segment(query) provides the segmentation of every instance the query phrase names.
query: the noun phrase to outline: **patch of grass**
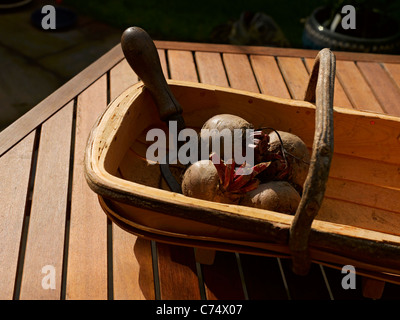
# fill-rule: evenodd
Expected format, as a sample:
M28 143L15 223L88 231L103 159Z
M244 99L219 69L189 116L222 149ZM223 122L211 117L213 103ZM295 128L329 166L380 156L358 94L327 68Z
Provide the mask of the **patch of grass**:
M173 1L159 0L144 0L140 1L126 0L104 0L100 2L95 0L80 1L76 0L66 0L62 3L73 7L77 13L87 14L122 30L130 26L139 26L143 28L151 35L153 39L164 40L199 42L213 42L211 35L214 28L239 19L241 13L245 11L256 12L263 12L271 16L281 28L292 47L301 47L301 39L304 23L302 19L306 18L317 6L321 5L321 1L311 0L306 2L295 0L251 0L241 1L231 0L227 1L209 0L196 1L180 0Z

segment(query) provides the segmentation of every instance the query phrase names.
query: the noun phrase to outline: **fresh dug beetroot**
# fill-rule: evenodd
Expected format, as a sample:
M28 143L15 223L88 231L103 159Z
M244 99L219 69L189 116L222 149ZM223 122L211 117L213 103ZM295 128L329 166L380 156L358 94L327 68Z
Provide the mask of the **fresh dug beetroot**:
M282 145L285 153L286 162L288 166L285 175L282 180L286 180L292 183L297 189L301 191L309 170L310 154L306 145L301 138L291 133L282 131L274 131L269 134L269 145L268 150L270 154L282 155Z
M218 202L222 203L237 204L246 193L257 188L260 181L254 177L268 166L268 163L262 163L250 168L249 174L244 175L239 172L244 169L245 164L235 169L235 163L224 163L216 153L210 154L210 160L201 160L194 163L188 167L183 176L182 183L182 192L184 195L200 199Z
M219 114L212 117L205 122L199 135L199 138L203 141L208 139L209 145L209 149L208 153L210 154L214 151L217 152L220 157L224 159L229 159L233 158L233 154L224 155L224 140L221 136L219 139L219 150L213 150L212 145L213 135L209 135L211 132L211 130L216 130L222 134L224 130L229 130L231 134L231 138L232 144L230 150L234 151L234 130L238 129L242 131L242 139L244 143L246 135L246 129L253 129L253 125L244 119L238 116L230 114Z
M246 206L258 208L282 213L291 214L295 213L300 201L300 195L288 181L271 181L266 183L261 184L255 189L246 193L246 195L241 199L240 204Z

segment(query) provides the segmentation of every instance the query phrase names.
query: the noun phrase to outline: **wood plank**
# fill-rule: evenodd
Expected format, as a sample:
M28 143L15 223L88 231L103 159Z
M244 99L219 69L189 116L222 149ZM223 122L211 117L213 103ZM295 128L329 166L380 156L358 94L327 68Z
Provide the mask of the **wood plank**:
M384 63L383 65L385 69L389 74L398 87L400 87L400 64L390 63Z
M277 258L256 256L256 255L241 254L240 256L249 300L286 300L289 298L285 286L284 280L282 277Z
M104 75L80 95L78 95L74 160L71 205L71 212L68 256L66 298L71 300L82 299L107 299L107 218L100 206L96 194L90 189L85 180L83 164L86 145L88 136L96 120L107 104L107 79Z
M199 280L198 282L197 273L194 256L194 252L193 248L172 245L161 243L157 243L158 261L160 284L160 292L162 300L199 300L201 296L200 295Z
M400 172L398 169L398 165L384 162L353 157L340 154L335 154L332 161L330 172L330 176L344 180L355 181L367 184L400 189Z
M107 53L70 80L26 113L9 126L0 132L0 156L4 154L5 152L47 119L84 90L97 79L103 75L117 63L122 60L123 56L121 46L117 45Z
M355 109L368 111L379 112L383 113L383 110L379 103L375 97L370 87L362 75L354 62L350 61L336 61L336 70L337 76L345 91L347 96Z
M118 226L112 223L113 285L113 298L119 300L134 299L132 300L151 299L155 298L151 248L150 241L141 239L134 235L125 231ZM125 59L110 70L110 100L112 101L117 97L126 89L138 81L138 77L133 71Z
M198 80L195 63L194 62L193 55L191 51L187 51L169 50L168 53L168 57L170 72L171 79L185 81L198 82Z
M244 288L243 288L237 263L235 254L230 252L217 252L215 258L213 265L202 265L203 276L204 280L204 285L206 289L206 296L208 300L245 300Z
M255 75L261 91L261 93L274 96L283 98L290 99L290 95L283 79L276 61L275 57L269 56L252 55L250 59Z
M110 100L112 101L126 89L139 81L138 77L129 65L126 59L124 59L110 70Z
M336 106L353 109L353 107L342 86L336 74L335 78L334 93L334 106ZM309 59L305 59L306 66L308 71L308 73L310 73L314 64L314 59L307 58Z
M400 116L400 109L399 105L400 97L400 92L399 88L390 77L388 73L382 67L379 63L373 62L357 62L358 67L369 85L372 89L383 110L387 113L391 115Z
M230 85L232 88L250 91L251 92L260 92L258 87L247 55L241 54L229 54L223 53L223 60L225 65L226 71Z
M303 100L305 92L308 82L308 73L306 69L302 60L298 58L284 57L278 57L277 60L282 74L284 78L290 93L292 99Z
M329 221L340 224L358 227L360 228L377 231L390 234L400 235L399 213L376 208L345 201L325 197L316 219L325 221Z
M209 52L221 52L238 54L237 53L243 54L275 56L296 57L302 58L305 57L314 59L319 51L317 50L291 48L268 47L262 46L242 46L226 44L197 43L191 42L168 41L155 40L155 43L158 49L167 49ZM335 51L334 53L338 60L363 61L377 61L391 63L400 63L400 55L377 54Z
M197 63L200 82L220 86L227 87L229 86L225 72L220 53L208 52L195 52L195 59Z
M0 300L13 300L14 288L16 281L21 238L23 227L28 188L35 137L36 132L32 132L9 151L0 158L0 201L1 205L0 216L0 294Z
M351 181L331 178L328 181L325 195L330 198L343 200L368 206L374 208L400 213L400 189L389 188Z
M153 271L151 249L151 244L149 240L145 240L138 237L125 231L113 224L112 234L113 246L113 298L116 300L141 300L146 299L151 300L155 299Z
M327 287L324 281L320 266L317 264L312 264L310 270L308 274L304 276L300 276L293 273L291 269L291 259L281 259L282 267L284 271L288 286L288 288L291 299L296 300L330 300L330 295Z
M26 250L21 288L20 299L36 299L53 300L60 299L61 295L62 274L67 206L72 124L74 102L72 101L43 124L41 130L35 179ZM51 271L41 271L46 266L50 266L55 273L54 282L55 288L42 288L42 279Z

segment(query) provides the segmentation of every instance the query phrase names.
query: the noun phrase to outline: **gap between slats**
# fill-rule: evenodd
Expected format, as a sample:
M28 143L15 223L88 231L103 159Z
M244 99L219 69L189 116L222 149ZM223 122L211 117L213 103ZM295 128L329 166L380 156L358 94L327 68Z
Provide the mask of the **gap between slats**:
M36 171L39 144L40 136L40 131L41 127L39 126L35 131L35 136L34 140L32 156L28 187L26 198L23 223L18 258L17 269L17 273L15 278L15 282L13 299L18 301L20 293L23 269L25 255L27 236L29 224L29 220L32 201L33 189Z

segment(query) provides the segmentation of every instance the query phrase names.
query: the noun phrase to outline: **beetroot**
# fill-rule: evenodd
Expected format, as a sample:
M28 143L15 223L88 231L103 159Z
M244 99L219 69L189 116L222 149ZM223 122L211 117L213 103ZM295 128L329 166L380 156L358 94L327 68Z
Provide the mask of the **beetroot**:
M205 122L199 135L200 140L205 142L208 140L209 145L208 154L207 156L214 151L224 160L234 159L234 130L241 130L242 138L242 144L239 148L243 148L246 146L244 145L246 134L246 129L253 129L253 125L242 118L238 116L230 114L218 114L209 119ZM227 132L227 135L230 139L231 145L227 146L230 151L229 153L224 149L225 145L225 139L221 137ZM219 149L216 145L213 150L213 138L216 138L219 144ZM213 135L212 130L216 131L222 135L218 137L215 133Z
M282 141L286 159L288 166L284 179L292 183L297 189L301 191L309 170L310 154L306 145L299 137L291 133L280 131L276 132L274 131L269 134L269 144L268 151L273 154L282 154L282 146L281 141Z
M182 194L200 199L225 203L238 203L243 196L248 192L258 187L259 181L255 178L257 174L268 167L269 163L265 163L259 164L251 168L245 168L245 164L237 168L234 162L225 164L216 153L210 154L210 160L201 160L194 163L184 172L182 183ZM247 169L249 174L241 174L243 169Z
M286 181L271 181L266 183L261 184L254 190L250 191L241 199L240 204L245 206L249 206L262 209L283 213L290 214L294 214L297 208L300 201L300 196L291 184Z

